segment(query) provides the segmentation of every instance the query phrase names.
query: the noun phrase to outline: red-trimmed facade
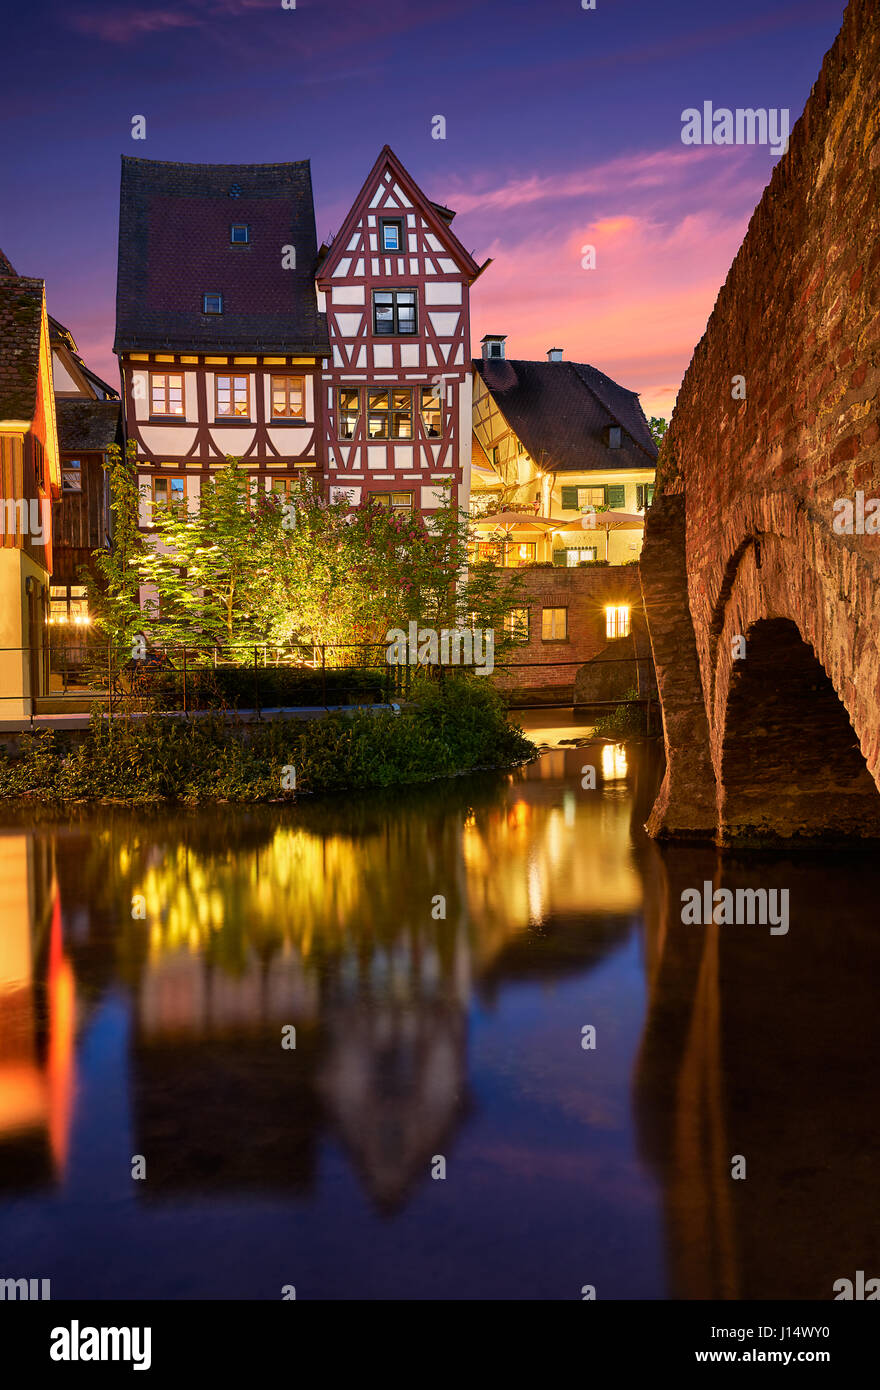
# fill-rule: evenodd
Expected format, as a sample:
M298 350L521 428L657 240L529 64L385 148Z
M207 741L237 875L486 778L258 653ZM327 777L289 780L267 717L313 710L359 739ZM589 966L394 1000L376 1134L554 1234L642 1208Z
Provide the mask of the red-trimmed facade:
M355 506L376 494L395 510L413 510L430 515L451 485L453 501L467 504L472 435L469 288L481 270L449 228L453 214L432 205L387 146L382 151L333 243L321 260L316 278L320 309L326 312L332 356L321 376L324 423L323 475L330 500L348 495Z

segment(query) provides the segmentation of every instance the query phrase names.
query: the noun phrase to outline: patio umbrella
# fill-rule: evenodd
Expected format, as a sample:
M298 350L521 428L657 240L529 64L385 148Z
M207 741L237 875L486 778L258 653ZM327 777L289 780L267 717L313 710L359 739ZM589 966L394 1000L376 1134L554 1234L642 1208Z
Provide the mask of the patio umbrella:
M505 511L479 519L474 522L475 531L502 532L504 551L502 562L506 561L507 546L514 531L530 532L534 534L539 534L565 526L565 522L561 519L539 516L532 513L521 513L510 511Z
M564 528L568 531L592 531L603 529L606 535L606 560L609 552L609 538L611 530L644 530L645 520L643 515L621 511L610 510L602 512L588 512L583 515L579 524L564 523ZM591 525L584 525L585 520L589 520Z

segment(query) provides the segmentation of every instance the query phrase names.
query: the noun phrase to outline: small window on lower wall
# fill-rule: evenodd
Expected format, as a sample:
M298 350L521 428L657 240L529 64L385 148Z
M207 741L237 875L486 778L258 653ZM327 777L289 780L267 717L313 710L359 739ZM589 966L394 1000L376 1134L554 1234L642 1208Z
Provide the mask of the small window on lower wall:
M594 547L570 547L565 549L565 563L567 567L575 567L581 563L595 562L597 555L597 549Z
M84 626L90 622L86 587L82 585L66 585L58 586L52 585L50 589L50 602L49 621L51 625Z
M285 497L301 494L302 490L302 478L298 475L275 475L270 478L269 491L274 495Z
M568 639L568 607L544 607L542 611L542 641L563 641Z
M518 643L528 643L530 634L529 627L530 611L528 607L519 607L511 610L506 619L506 627L511 640Z
M82 492L82 480L81 461L77 459L69 459L62 462L62 493Z
M413 492L380 492L376 491L367 494L366 500L370 503L380 506L383 510L398 513L411 513L413 509Z
M630 632L630 607L626 605L614 605L605 607L606 621L606 639L611 640L628 636Z
M186 476L170 476L154 475L152 480L153 488L153 502L156 507L181 512L185 506L186 492Z

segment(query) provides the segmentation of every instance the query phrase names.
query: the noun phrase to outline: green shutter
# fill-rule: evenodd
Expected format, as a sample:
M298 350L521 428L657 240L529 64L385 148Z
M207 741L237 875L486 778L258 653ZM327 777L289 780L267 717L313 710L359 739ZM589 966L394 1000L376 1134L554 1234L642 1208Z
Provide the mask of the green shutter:
M654 484L646 484L647 498L647 505L650 506L653 502L655 486Z
M564 510L578 510L578 488L575 486L562 486L561 493L562 498L561 505Z
M553 564L556 566L566 566L566 548L553 549L552 556Z
M608 505L612 509L620 509L624 507L625 503L625 485L608 485L606 489L606 496Z

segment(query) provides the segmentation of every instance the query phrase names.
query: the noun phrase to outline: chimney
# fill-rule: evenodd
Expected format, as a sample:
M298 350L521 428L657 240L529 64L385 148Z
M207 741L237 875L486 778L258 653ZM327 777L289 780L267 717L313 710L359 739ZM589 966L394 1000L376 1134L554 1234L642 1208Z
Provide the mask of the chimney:
M487 334L481 340L482 360L505 360L505 349L506 335L493 335Z
M548 362L559 362L563 360L563 349L561 348L555 347L547 350L547 358Z

